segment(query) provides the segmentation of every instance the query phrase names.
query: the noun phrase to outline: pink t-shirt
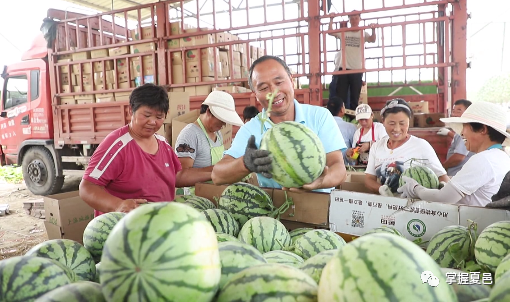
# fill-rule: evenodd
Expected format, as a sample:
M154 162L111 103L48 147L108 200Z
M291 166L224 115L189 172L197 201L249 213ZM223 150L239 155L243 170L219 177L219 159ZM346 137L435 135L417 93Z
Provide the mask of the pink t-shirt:
M83 178L97 185L102 186L112 195L122 199L145 199L150 202L173 201L175 196L176 173L183 169L173 149L162 136L156 135L158 143L158 150L155 155L149 154L142 150L129 133L129 126L127 125L110 133L98 147L92 156ZM95 217L104 213L95 210Z

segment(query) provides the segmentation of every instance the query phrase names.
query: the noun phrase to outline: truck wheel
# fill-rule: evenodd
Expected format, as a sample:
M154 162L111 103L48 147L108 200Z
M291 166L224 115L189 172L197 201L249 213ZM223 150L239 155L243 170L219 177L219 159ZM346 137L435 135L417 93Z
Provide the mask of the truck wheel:
M61 190L64 180L64 176L57 177L56 174L55 163L49 150L44 147L37 146L29 148L23 157L22 164L23 177L28 189L35 195L48 195L57 193Z

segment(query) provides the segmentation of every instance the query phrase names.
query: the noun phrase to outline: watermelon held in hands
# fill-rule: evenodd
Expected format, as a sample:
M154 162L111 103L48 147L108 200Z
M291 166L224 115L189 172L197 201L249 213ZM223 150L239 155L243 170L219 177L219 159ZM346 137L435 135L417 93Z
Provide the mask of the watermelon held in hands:
M32 301L55 289L71 283L64 269L53 260L45 258L32 256L17 256L0 261L0 301L21 302Z
M109 301L211 301L218 288L221 275L221 270L217 239L213 228L201 212L185 204L173 202L167 203L162 202L149 204L129 212L113 229L105 243L100 268L100 281L105 298Z
M403 177L401 176L406 176L411 178L415 180L422 186L426 188L433 189L438 189L439 183L438 176L429 168L425 166L417 165L416 166L412 166L406 169L401 175L399 181L399 187L402 187L404 184Z
M326 161L326 154L322 143L318 136L308 127L298 122L289 121L279 123L265 132L261 140L260 149L270 151L272 160L272 177L280 186L288 188L297 188L315 181L322 173L325 167Z

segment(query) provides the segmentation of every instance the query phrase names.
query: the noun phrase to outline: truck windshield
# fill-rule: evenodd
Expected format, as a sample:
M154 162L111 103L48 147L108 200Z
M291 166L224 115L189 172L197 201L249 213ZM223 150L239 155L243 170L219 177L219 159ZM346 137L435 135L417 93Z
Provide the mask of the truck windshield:
M18 77L12 77L7 79L7 86L5 98L4 103L4 109L8 109L27 102L28 82L26 76L20 76Z

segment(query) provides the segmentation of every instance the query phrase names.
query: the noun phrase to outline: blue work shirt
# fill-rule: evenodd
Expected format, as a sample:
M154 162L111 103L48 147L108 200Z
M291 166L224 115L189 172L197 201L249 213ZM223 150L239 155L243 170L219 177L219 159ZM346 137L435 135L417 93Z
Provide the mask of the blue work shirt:
M335 151L340 151L344 152L347 148L340 131L333 117L329 111L322 107L305 104L301 104L294 99L295 111L295 121L305 125L311 129L320 139L324 147L326 154ZM238 158L244 156L245 151L249 138L254 135L257 148L259 148L263 133L261 133L261 120L257 115L240 128L235 137L230 148L224 152L224 155L229 155L234 158ZM281 186L272 179L266 178L257 172L258 183L260 187L281 188ZM267 120L264 124L264 133L273 126ZM316 192L325 192L329 193L333 188L317 189ZM262 110L264 115L265 109Z
M346 146L352 146L352 143L354 135L357 129L356 125L353 124L345 121L340 117L336 116L334 116L334 118L340 130ZM344 150L346 151L342 151L344 158L344 164L348 164L353 165L354 163L351 159L346 156L346 153L347 149Z

